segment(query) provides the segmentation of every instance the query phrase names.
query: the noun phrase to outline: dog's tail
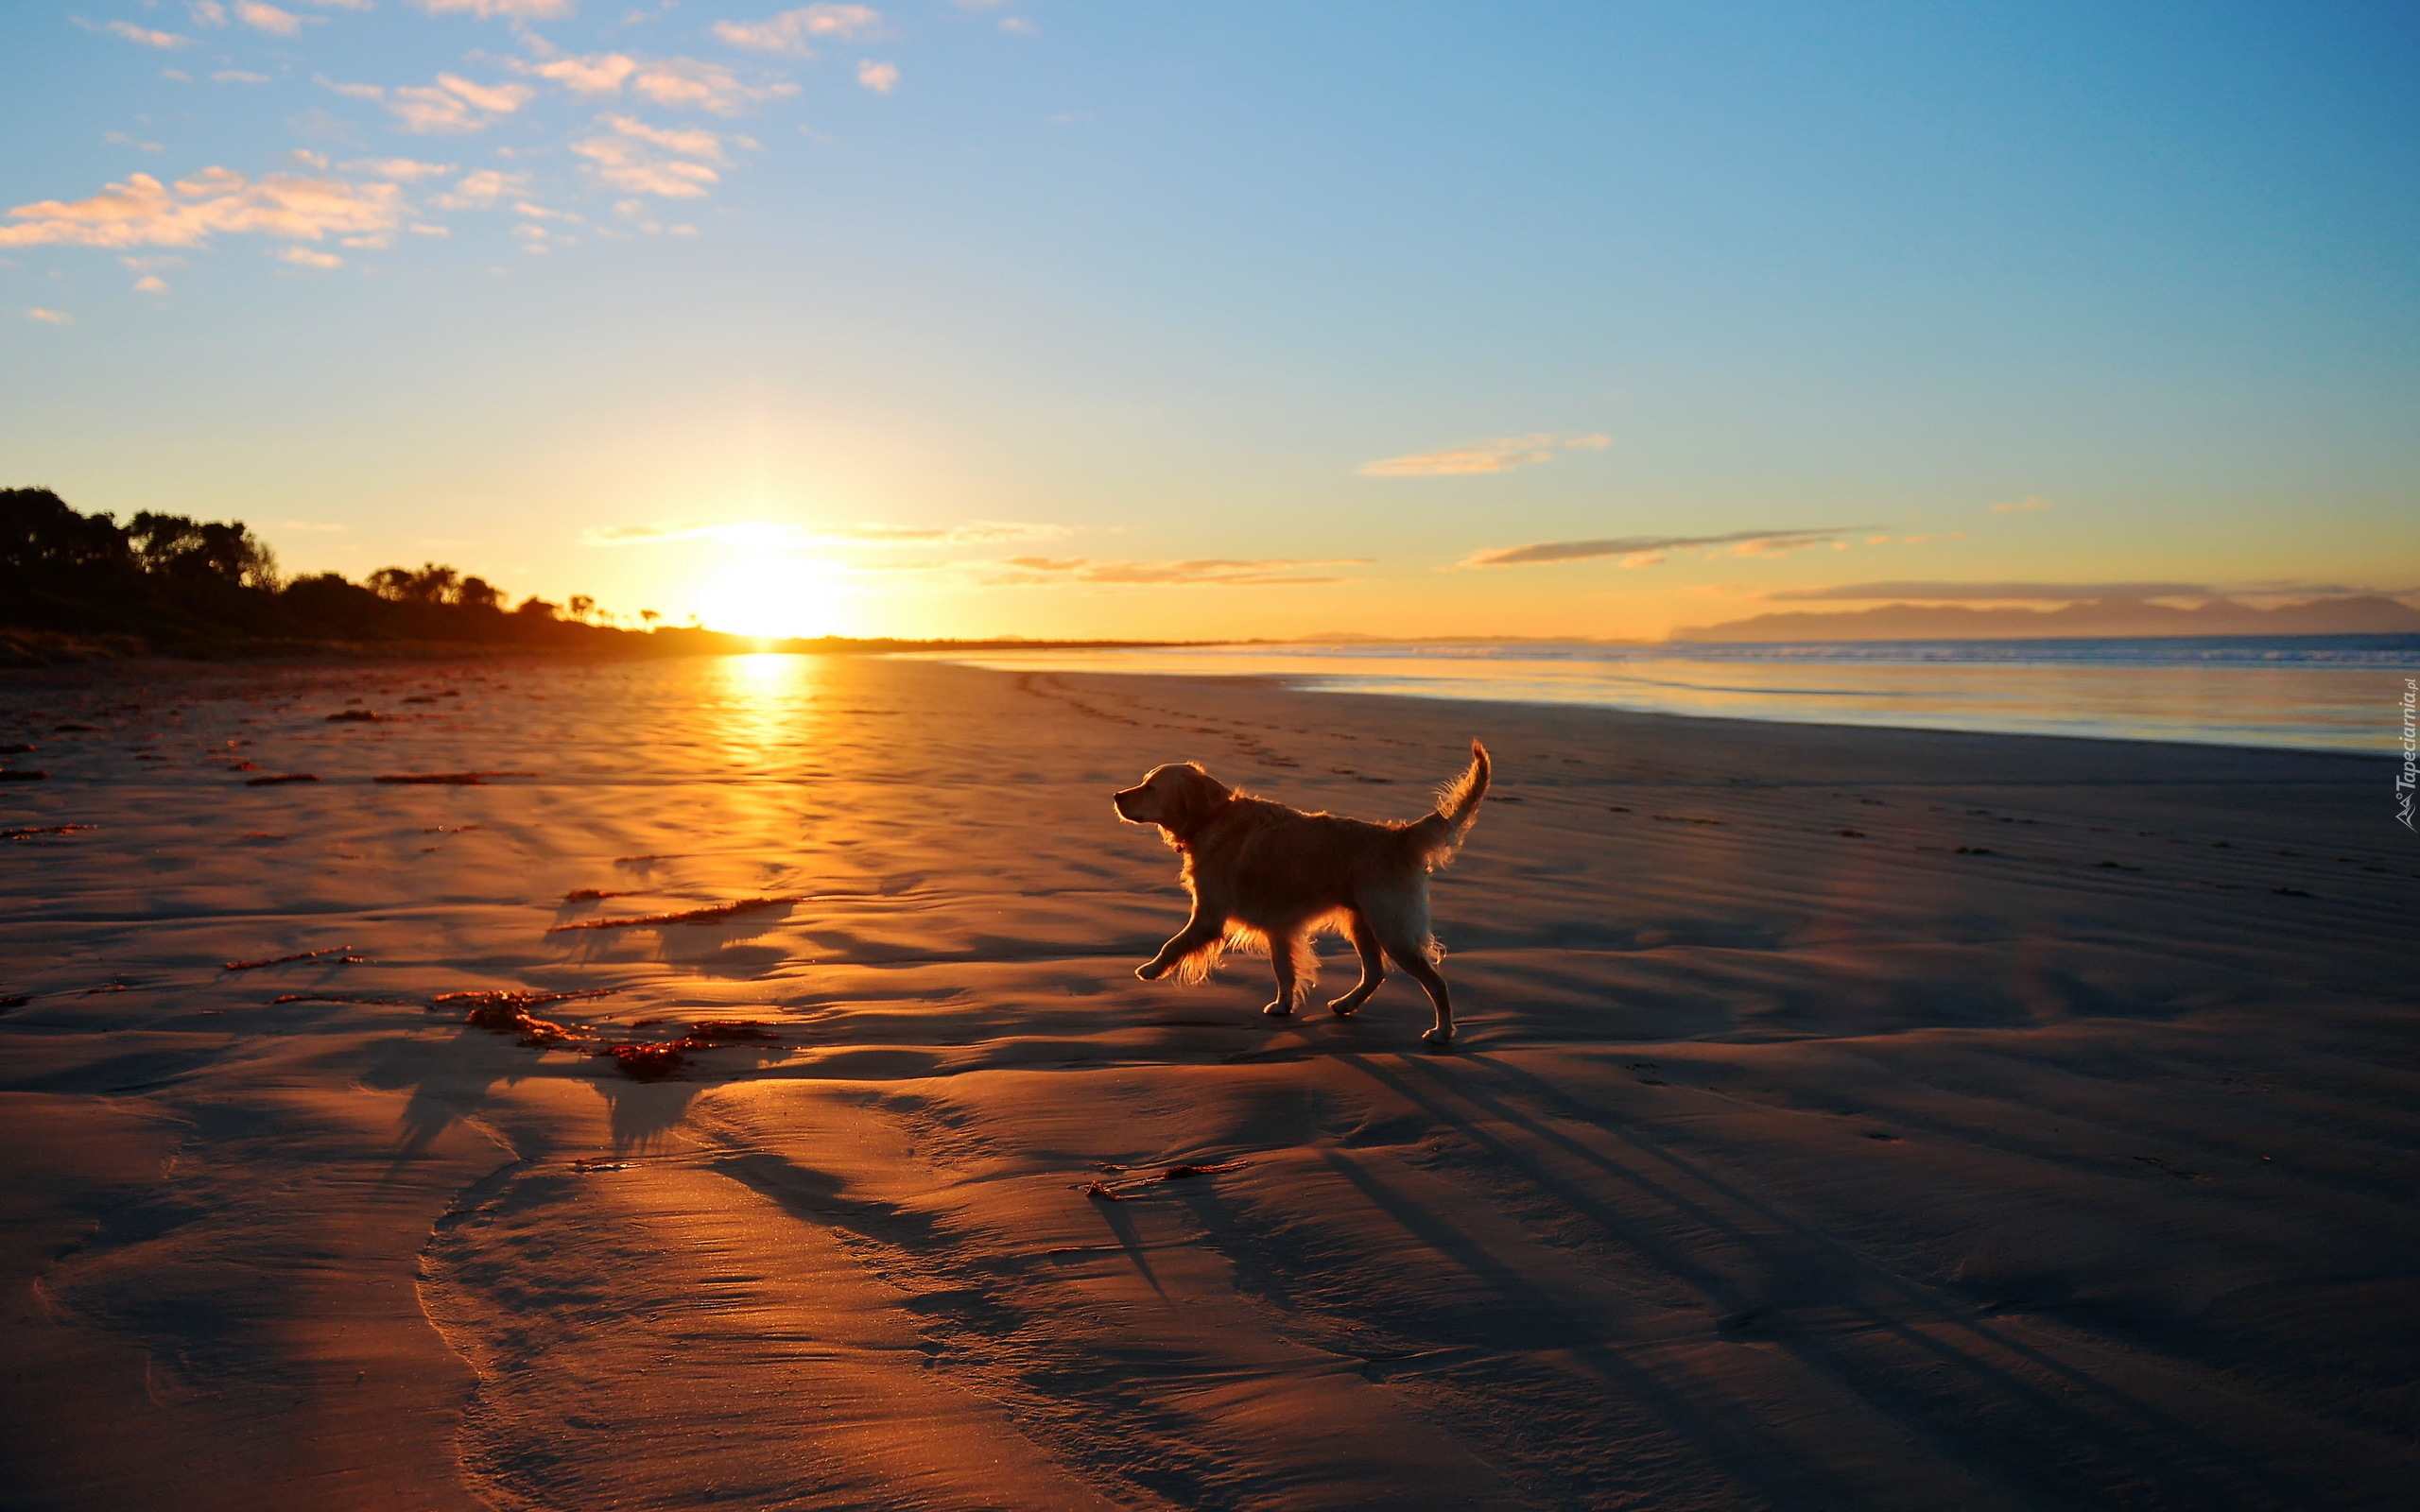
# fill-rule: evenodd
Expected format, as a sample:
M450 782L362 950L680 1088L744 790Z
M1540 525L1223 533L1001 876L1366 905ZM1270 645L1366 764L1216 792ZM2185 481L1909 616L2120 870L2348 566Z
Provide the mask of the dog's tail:
M1474 739L1471 764L1461 775L1439 790L1436 811L1407 827L1406 831L1422 855L1433 865L1448 860L1474 822L1490 782L1492 765L1485 747Z

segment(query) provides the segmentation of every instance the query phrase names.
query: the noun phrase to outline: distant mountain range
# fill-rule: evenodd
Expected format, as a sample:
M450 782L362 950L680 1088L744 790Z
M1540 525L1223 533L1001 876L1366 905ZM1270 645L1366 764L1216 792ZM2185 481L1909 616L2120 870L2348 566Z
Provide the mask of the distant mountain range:
M2265 610L2221 598L2185 610L2129 599L2077 602L2054 610L1975 609L1962 606L1893 603L1859 611L1779 612L1709 626L1673 629L1671 640L1695 642L1897 641L1967 639L2420 633L2420 610L2384 595L2325 597Z

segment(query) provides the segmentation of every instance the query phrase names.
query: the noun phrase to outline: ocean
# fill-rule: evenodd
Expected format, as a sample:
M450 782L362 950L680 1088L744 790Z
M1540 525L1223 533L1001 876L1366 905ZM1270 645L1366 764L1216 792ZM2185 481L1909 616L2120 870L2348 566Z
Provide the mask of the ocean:
M2410 679L2420 679L2420 635L1630 644L1577 643L1283 644L1106 650L994 651L940 658L990 668L1207 677L1266 677L1303 691L1594 706L1680 715L2401 754L2403 698Z

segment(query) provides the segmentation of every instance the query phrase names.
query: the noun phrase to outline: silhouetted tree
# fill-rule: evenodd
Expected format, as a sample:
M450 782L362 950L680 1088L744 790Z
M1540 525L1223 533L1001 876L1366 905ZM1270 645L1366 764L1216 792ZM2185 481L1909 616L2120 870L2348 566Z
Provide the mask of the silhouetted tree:
M214 581L223 584L274 590L277 586L274 555L240 523L204 524L185 517L147 512L137 513L126 532L143 572L181 582Z

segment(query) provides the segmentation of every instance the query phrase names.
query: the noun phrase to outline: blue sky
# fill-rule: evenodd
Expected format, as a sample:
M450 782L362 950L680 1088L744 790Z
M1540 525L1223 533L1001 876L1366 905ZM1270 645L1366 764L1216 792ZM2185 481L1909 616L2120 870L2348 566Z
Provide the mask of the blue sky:
M2032 583L2037 598L2118 581L2254 593L2418 588L2420 11L2391 6L1320 5L600 3L596 0L111 0L1 9L0 450L11 483L50 485L84 509L161 509L253 522L294 571L443 559L525 591L766 629L976 634L1656 634L1867 583Z

